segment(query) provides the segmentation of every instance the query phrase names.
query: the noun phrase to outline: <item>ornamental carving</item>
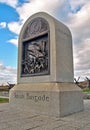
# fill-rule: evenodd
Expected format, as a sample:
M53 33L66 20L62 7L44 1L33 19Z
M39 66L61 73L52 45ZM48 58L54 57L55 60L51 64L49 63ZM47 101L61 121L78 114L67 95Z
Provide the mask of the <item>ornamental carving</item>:
M22 46L22 54L21 71L21 76L32 76L45 75L50 73L49 54L49 28L48 24L46 20L42 18L36 18L30 22L27 26L24 33L23 37Z
M23 39L30 38L31 38L44 32L49 30L49 26L47 22L47 21L42 18L36 18L30 22L27 26L24 32Z

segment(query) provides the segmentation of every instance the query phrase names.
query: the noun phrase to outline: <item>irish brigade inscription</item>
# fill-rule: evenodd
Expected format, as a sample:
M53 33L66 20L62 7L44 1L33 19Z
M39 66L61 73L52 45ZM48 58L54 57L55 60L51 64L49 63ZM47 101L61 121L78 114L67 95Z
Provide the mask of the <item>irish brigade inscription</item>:
M20 93L16 93L14 94L14 98L19 99L24 99L28 100L26 99L34 101L35 102L49 102L49 97L45 95L38 95L40 96L36 95L30 95L30 92L26 92L26 94L24 91L24 94Z
M29 17L23 26L20 33L18 43L18 66L17 81L17 85L13 87L10 91L10 104L14 106L25 111L35 113L40 115L41 114L58 117L63 116L64 116L83 110L83 94L80 88L74 84L73 65L73 61L72 42L72 38L70 30L65 25L48 14L47 14L43 12L39 12Z
M30 22L27 26L27 27L24 32L23 36L22 45L23 43L22 48L22 57L21 72L21 76L33 76L49 74L50 73L49 70L50 70L49 67L50 67L49 60L50 59L49 56L49 27L48 22L44 19L40 17L39 17L37 18L36 18Z

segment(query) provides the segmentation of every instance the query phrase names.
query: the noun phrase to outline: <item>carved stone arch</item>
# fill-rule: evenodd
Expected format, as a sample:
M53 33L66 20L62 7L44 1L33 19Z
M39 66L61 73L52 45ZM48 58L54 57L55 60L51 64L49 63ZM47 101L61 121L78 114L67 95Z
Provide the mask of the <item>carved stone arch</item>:
M39 17L35 18L28 23L24 31L23 30L22 41L22 53L21 70L21 76L37 76L50 74L50 55L49 57L50 50L49 35L49 31L50 31L48 22L43 18Z
M37 36L48 31L49 31L49 25L47 21L43 18L39 17L36 18L32 20L31 21L27 26L23 34L23 39L30 38Z

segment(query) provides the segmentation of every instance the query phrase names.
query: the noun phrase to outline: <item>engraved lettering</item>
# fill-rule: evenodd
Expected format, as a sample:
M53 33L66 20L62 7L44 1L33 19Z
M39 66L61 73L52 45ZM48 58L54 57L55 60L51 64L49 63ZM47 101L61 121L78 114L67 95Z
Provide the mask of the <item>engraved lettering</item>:
M19 94L15 93L14 96L16 98L21 98L21 99L25 98L23 94Z
M38 95L40 96L36 95L31 95L31 94L27 92L28 93L19 94L21 93L16 93L14 94L14 98L21 99L25 99L30 100L36 102L49 102L49 97L45 95Z

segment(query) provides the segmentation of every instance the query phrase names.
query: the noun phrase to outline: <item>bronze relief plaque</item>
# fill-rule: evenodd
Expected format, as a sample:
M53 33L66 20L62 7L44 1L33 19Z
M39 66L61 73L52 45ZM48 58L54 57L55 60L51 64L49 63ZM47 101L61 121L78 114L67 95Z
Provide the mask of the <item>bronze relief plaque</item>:
M50 50L49 39L49 27L48 23L45 19L41 18L36 18L30 22L27 26L26 30L24 32L22 43L22 54L21 71L21 76L32 76L49 75L50 73L50 59L49 52L50 54L49 48Z

